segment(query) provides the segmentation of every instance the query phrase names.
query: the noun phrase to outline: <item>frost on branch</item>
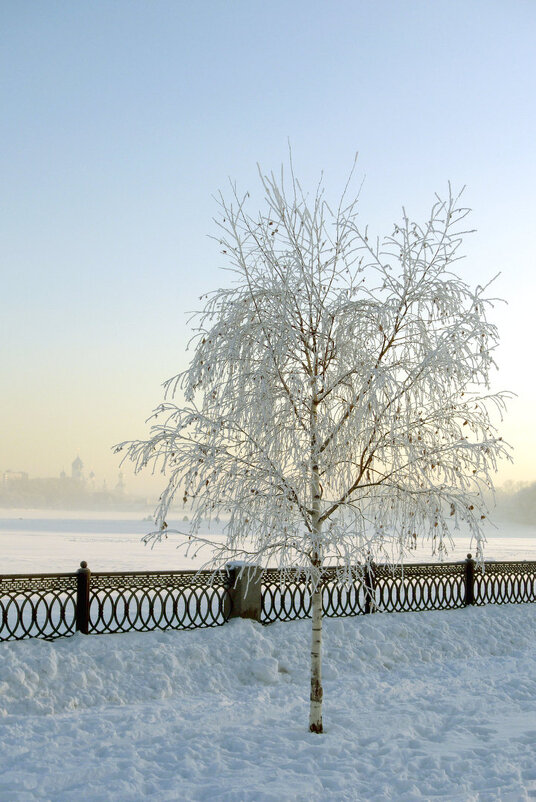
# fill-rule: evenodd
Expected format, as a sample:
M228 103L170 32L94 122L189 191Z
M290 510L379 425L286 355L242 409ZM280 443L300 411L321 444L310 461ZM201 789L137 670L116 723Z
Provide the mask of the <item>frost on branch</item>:
M302 565L316 582L320 566L336 562L347 577L359 562L401 559L417 538L429 535L434 554L445 555L452 533L462 522L469 526L481 557L486 493L492 486L492 473L507 450L491 421L502 417L506 393L491 394L489 379L498 340L496 327L486 318L493 301L482 286L472 290L455 271L468 212L450 191L446 200L436 199L426 224L415 223L404 213L390 236L373 246L357 222L357 200L342 200L334 211L325 203L322 187L309 199L292 174L286 190L283 178L260 175L266 199L264 212L253 219L234 188L230 201L221 196L217 242L231 272L231 284L210 294L197 318L191 367L166 383L166 400L155 412L149 440L122 444L138 470L150 465L168 478L157 512L157 539L163 536L169 504L181 498L192 506L191 536L199 538L200 526L214 515L228 518L226 543L213 556L220 561L237 558L288 568ZM173 399L182 393L186 403L178 406Z

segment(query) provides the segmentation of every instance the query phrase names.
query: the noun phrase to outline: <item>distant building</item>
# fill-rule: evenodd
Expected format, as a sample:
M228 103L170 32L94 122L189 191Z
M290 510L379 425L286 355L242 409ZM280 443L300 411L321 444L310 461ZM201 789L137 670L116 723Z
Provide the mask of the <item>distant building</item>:
M119 472L118 477L118 481L115 487L115 492L119 494L123 494L125 491L124 479L123 474L122 472Z
M73 461L72 466L72 470L71 475L73 480L80 481L84 480L83 479L82 471L83 467L83 463L78 455L77 458Z
M13 482L26 481L28 480L28 473L24 472L17 472L8 470L2 473L2 484L5 485L9 484Z

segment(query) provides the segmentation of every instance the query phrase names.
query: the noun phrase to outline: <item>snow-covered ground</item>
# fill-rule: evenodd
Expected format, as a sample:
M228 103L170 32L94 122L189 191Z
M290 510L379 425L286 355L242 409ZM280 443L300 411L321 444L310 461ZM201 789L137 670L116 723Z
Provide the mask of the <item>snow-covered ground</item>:
M307 733L309 621L281 623L266 627L239 619L213 630L95 636L82 636L50 642L36 640L0 644L0 799L11 802L87 800L91 802L177 801L240 802L424 800L520 802L536 798L536 604L326 620L325 624L325 735Z
M196 559L192 559L176 548L178 538L173 535L153 549L141 542L141 537L152 529L151 520L142 520L144 513L82 513L35 510L0 510L0 573L48 572L75 571L82 560L86 560L93 571L147 570L199 568L210 555L201 553ZM486 533L488 542L485 554L487 560L536 560L536 525L530 526L499 521L497 527L487 526ZM454 547L447 556L448 560L463 560L469 551L474 551L469 535L462 532L457 534ZM409 556L410 561L428 561L432 559L430 545L425 543ZM223 525L213 524L206 534L221 540ZM180 520L169 520L170 528L183 528L187 525Z
M307 733L309 621L262 626L238 620L216 629L187 632L137 633L0 644L0 801L13 802L85 800L123 802L133 800L258 802L296 800L436 800L486 802L536 799L536 605L528 605L325 620L325 736ZM84 558L95 571L199 567L176 549L173 538L151 551L139 541L151 526L140 514L90 515L25 510L0 513L0 573L74 570ZM536 559L536 528L505 524L488 531L487 559ZM449 559L463 559L471 544L462 535ZM430 560L428 547L422 547L415 559Z

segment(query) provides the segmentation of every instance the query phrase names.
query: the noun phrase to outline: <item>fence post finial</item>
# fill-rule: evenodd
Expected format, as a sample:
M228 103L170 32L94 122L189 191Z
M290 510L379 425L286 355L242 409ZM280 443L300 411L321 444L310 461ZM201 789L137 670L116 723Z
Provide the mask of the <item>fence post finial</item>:
M80 566L77 572L76 616L76 630L87 635L89 631L89 601L90 579L91 572L87 565L87 561L81 561Z
M465 562L465 606L475 605L474 581L475 575L475 563L471 553L469 553Z

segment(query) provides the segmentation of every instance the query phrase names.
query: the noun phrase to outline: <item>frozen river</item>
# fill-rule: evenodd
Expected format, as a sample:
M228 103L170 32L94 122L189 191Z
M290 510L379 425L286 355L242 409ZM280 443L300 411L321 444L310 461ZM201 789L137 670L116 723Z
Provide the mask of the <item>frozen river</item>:
M56 510L0 510L0 573L49 572L75 571L84 559L93 571L148 570L169 570L199 568L209 555L192 559L176 548L178 537L172 535L164 542L152 548L143 544L140 538L152 529L151 521L143 520L143 513L90 513L60 512ZM499 522L496 528L488 527L486 534L488 541L485 554L487 560L536 560L536 526ZM472 550L469 535L459 534L447 560L463 560L467 553ZM431 551L428 543L417 548L410 561L431 561ZM221 525L218 531L206 532L217 541L223 538ZM180 528L186 525L180 521L169 520L170 528Z

